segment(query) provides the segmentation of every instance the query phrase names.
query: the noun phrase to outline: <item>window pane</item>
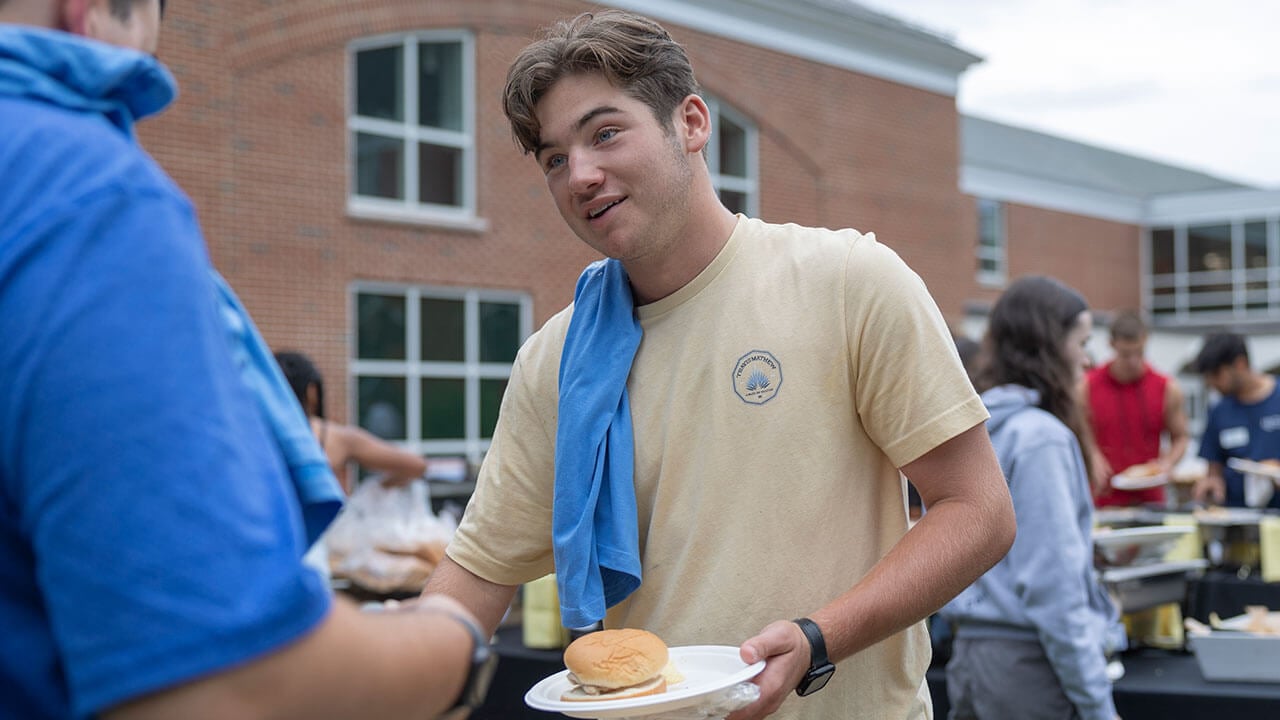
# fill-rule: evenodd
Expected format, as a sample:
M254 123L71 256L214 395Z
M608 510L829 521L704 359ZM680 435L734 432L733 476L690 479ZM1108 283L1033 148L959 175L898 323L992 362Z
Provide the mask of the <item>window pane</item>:
M459 378L421 378L422 439L463 439L465 435L465 381Z
M436 204L457 206L461 205L462 149L422 143L419 147L420 202Z
M722 202L730 212L747 214L747 197L746 193L727 190L720 190L719 195Z
M1152 275L1158 275L1171 274L1175 272L1175 259L1174 230L1169 228L1154 229L1151 234L1151 251Z
M465 309L463 301L459 300L432 298L423 298L420 305L421 357L425 361L461 362L465 360Z
M435 42L419 44L419 123L423 126L459 131L463 131L462 46L461 42Z
M405 440L406 394L406 379L396 377L358 377L357 382L357 404L360 426L383 439L394 440Z
M1212 226L1192 226L1187 229L1188 268L1189 272L1214 271L1224 271L1232 269L1231 225L1214 225Z
M719 173L744 178L748 176L747 165L747 134L743 127L720 115L719 150L720 164Z
M402 75L403 46L392 47L361 51L356 54L356 113L361 116L398 121L403 120Z
M479 306L480 326L480 361L513 363L519 346L520 313L518 305L509 303L481 302Z
M357 153L357 195L403 200L403 162L404 142L400 139L363 133L357 133L356 149Z
M993 248L1000 248L1002 234L1000 206L998 202L984 199L979 199L978 203L979 223L979 246Z
M482 439L491 439L495 429L501 403L508 381L504 379L481 379L480 384L480 431Z
M360 293L357 299L357 358L371 360L406 360L406 331L405 300L403 296Z
M1245 253L1245 263L1247 270L1264 269L1268 267L1266 235L1266 226L1264 221L1244 223Z

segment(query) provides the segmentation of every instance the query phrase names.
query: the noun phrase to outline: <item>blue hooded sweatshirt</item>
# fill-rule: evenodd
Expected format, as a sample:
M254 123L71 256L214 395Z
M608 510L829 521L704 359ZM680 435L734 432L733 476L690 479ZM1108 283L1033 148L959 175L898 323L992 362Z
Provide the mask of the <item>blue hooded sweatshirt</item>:
M1066 425L1038 406L1038 392L1021 386L1007 385L990 389L981 397L991 416L986 425L1011 492L1017 523L1017 535L1011 550L999 563L942 609L941 615L956 626L958 635L967 637L1039 640L1066 694L1084 720L1114 720L1116 713L1105 668L1105 651L1119 616L1094 571L1092 545L1093 507L1084 462L1077 439Z

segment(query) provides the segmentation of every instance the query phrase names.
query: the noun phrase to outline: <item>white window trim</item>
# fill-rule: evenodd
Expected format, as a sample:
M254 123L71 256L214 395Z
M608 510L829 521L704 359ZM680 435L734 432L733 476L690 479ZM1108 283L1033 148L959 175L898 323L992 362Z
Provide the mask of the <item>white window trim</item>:
M400 33L359 38L347 45L347 85L346 131L348 179L347 198L347 214L356 218L445 227L480 232L488 230L488 222L477 216L477 173L475 87L475 42L472 34L464 30L427 30L411 33ZM462 47L463 132L418 126L417 119L419 90L417 72L419 42L460 42ZM404 119L400 122L357 116L355 60L359 51L397 46L402 46L402 93L404 100ZM403 162L404 199L398 200L357 195L357 148L354 140L356 132L370 132L399 139L407 145ZM461 150L461 205L453 206L419 202L418 142L427 141Z
M397 444L415 453L433 456L464 456L471 464L479 464L492 441L480 438L480 381L484 379L510 379L512 364L480 362L479 303L496 302L518 305L520 310L518 343L523 343L533 332L532 298L528 293L500 290L360 281L350 285L348 317L358 318L357 303L360 294L383 294L404 296L406 304L406 360L361 360L358 356L357 327L352 326L350 344L352 356L348 365L347 390L347 406L353 418L357 410L357 379L361 376L403 377L406 381L405 424L406 440ZM460 362L422 361L421 352L420 302L424 297L464 301L464 360ZM464 438L447 440L423 440L421 422L421 382L423 378L463 379L465 385Z
M747 178L719 174L720 163L718 139L713 137L708 146L707 160L713 185L717 192L721 190L743 193L746 197L745 214L752 217L759 217L759 148L758 129L754 121L713 96L703 96L711 113L712 127L718 126L718 117L724 117L736 124L744 130L745 153Z

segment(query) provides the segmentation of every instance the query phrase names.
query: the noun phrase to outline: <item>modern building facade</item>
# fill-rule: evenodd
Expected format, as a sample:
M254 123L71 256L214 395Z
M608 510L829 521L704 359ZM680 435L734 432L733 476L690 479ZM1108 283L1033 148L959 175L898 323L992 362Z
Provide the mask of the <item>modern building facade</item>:
M160 53L178 77L184 93L169 114L141 128L143 142L191 195L199 210L213 260L240 294L272 346L313 355L328 381L329 416L358 423L420 452L479 460L486 449L516 348L533 330L570 300L577 274L596 257L563 226L534 163L517 151L498 101L509 61L544 25L600 6L574 0L291 0L230 0L171 6ZM1100 311L1143 306L1170 332L1229 316L1233 322L1270 322L1280 314L1280 196L1193 172L958 114L955 98L961 73L980 58L934 33L843 0L631 0L606 4L657 17L687 47L717 123L709 161L725 205L768 220L862 229L898 251L927 282L945 316L959 328L976 333L983 313L1008 280L1031 271L1053 274L1083 291Z

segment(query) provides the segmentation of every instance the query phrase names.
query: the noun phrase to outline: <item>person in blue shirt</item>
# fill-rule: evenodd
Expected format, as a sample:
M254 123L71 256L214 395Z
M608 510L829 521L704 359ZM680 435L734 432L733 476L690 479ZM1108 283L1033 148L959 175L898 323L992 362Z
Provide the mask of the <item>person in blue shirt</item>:
M1257 461L1280 459L1280 393L1275 376L1252 370L1245 337L1232 333L1215 333L1207 336L1195 361L1195 368L1203 377L1205 383L1222 397L1209 411L1199 448L1199 455L1209 463L1206 475L1193 489L1193 497L1198 501L1236 507L1261 506L1280 508L1280 493L1276 492L1274 485L1261 478L1247 491L1245 476L1227 463L1233 458Z
M331 476L303 472L314 441L280 377L241 306L213 270L191 203L135 141L133 122L163 110L177 92L171 75L155 59L161 12L160 0L0 0L0 299L0 577L0 716L20 718L430 717L454 706L482 653L471 614L443 596L410 605L421 612L366 613L335 597L301 558L319 524L305 514L310 490L322 489Z

